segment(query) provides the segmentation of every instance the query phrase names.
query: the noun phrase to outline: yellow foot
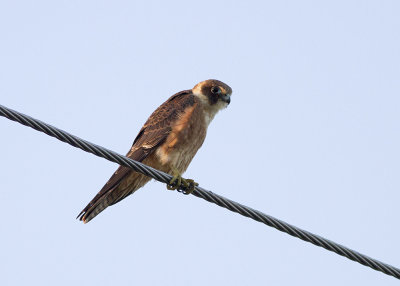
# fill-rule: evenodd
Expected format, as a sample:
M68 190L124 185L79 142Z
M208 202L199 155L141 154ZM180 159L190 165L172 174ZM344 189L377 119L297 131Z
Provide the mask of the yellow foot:
M198 185L198 183L191 179L185 179L180 176L182 175L176 174L167 185L167 189L170 190L175 190L182 191L182 193L187 195L192 193L194 190L196 185L197 187Z

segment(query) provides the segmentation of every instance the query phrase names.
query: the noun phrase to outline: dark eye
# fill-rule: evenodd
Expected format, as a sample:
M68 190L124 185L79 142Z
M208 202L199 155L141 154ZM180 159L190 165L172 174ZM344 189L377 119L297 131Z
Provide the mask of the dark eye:
M221 93L221 89L217 86L215 86L211 88L211 92L214 94L220 94Z

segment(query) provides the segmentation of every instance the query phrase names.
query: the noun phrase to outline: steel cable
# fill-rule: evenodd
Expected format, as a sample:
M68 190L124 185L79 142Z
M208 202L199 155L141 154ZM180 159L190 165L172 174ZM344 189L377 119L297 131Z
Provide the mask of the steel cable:
M334 242L299 228L273 217L238 203L197 186L196 185L193 195L237 213L277 229L290 235L311 243L317 246L321 247L376 270L400 279L400 269L374 259L346 247ZM89 142L43 122L21 113L0 105L0 115L58 139L80 149L111 161L131 168L136 171L146 175L164 183L170 183L172 176L121 155L108 149Z

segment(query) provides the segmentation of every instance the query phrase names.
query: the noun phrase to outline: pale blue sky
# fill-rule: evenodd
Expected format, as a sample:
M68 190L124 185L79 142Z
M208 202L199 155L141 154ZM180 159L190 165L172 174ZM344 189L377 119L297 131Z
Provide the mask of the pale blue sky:
M215 117L204 144L185 175L198 181L201 186L400 268L399 190L400 156L400 1L390 1L213 1L1 1L0 6L0 103L37 118L125 155L141 126L153 110L173 93L193 87L197 82L210 78L222 80L234 88L231 105ZM85 226L74 218L98 191L116 168L116 164L83 152L49 137L0 117L1 140L0 145L0 217L0 285L294 285L399 285L397 280L192 196L167 191L164 185L153 181L129 198L107 210Z

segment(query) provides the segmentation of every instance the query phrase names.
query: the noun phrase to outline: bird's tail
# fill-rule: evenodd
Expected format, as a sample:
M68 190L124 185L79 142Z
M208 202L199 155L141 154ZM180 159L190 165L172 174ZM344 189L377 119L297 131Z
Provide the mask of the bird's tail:
M109 194L108 192L97 198L96 197L81 211L77 217L78 220L78 218L85 223L89 222L91 220L110 205L110 201L109 197L110 193ZM111 191L115 189L116 188L109 190Z
M114 186L108 189L104 192L103 190L98 193L91 201L80 213L76 218L86 223L90 221L109 206L117 203L131 194L148 182L150 178L146 176L136 172L132 171L125 180Z

